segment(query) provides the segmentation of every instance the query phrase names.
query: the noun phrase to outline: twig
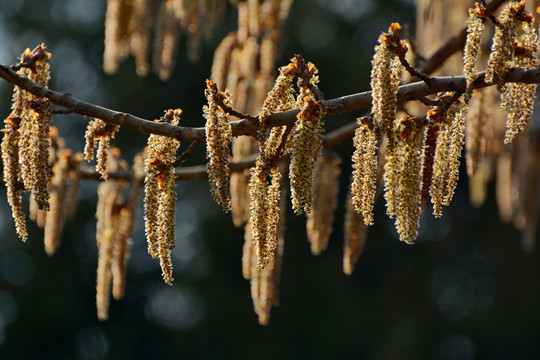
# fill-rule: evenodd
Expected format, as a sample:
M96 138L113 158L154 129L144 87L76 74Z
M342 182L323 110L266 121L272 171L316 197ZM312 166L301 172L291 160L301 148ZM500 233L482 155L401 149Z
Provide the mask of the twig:
M489 19L495 26L500 27L501 25L500 23L488 8L488 5L487 5L485 0L478 0L476 4L479 10L480 10L479 14L483 15Z
M23 68L28 68L33 69L36 62L45 58L49 56L45 52L45 48L43 44L42 44L33 49L30 56L26 55L26 51L22 56L20 63L9 66L12 70L17 71Z
M188 147L176 160L173 164L174 167L178 167L179 166L187 160L195 148L199 143L198 140L194 140Z

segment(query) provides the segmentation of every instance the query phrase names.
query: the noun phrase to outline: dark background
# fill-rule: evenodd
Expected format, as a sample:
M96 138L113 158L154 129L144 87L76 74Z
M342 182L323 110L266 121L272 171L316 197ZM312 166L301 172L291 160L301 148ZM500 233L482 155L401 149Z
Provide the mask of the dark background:
M305 234L305 218L289 214L282 276L280 308L273 309L269 327L259 326L251 304L249 285L241 276L241 249L244 235L212 201L205 181L178 183L177 246L173 255L175 282L170 288L161 281L159 264L146 253L141 207L138 214L125 300L112 302L109 321L99 323L94 312L96 255L95 232L96 182L84 181L76 218L66 225L60 251L50 259L43 251L41 230L31 223L28 244L17 239L7 201L0 201L0 359L156 359L173 358L300 359L540 359L540 252L525 253L520 246L520 233L499 221L491 183L486 205L476 210L469 205L466 178L462 175L453 204L439 220L425 213L419 238L413 247L400 242L380 200L376 208L375 223L352 277L341 273L343 205L338 211L328 251L317 257L311 256ZM192 65L185 58L185 37L181 42L176 68L171 81L163 82L153 75L143 79L136 77L132 60L123 63L115 76L105 76L102 71L104 1L64 0L1 0L0 5L0 63L11 64L24 49L45 42L53 55L51 88L97 104L151 119L159 117L165 108L183 108L182 126L203 126L204 80L209 74L213 51L223 35L235 26L235 14L231 10L211 41L204 44L200 62ZM394 20L414 26L414 1L323 0L311 1L296 0L285 30L279 64L286 64L293 53L300 53L320 69L321 88L329 98L369 89L370 62L378 35ZM53 121L70 147L81 152L87 119L77 115L57 116ZM126 159L142 149L147 139L130 129L122 129L113 143L123 149ZM337 149L344 158L340 199L342 205L349 175L352 145L350 141ZM0 116L8 116L12 86L1 82ZM352 120L362 113L352 113L327 119L329 130ZM187 165L204 163L204 147L198 148Z

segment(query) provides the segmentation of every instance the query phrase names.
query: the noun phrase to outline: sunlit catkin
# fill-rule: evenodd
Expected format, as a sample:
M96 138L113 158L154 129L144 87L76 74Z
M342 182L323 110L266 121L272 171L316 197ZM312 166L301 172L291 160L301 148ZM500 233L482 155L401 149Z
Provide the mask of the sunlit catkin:
M486 82L491 83L496 83L499 87L502 86L509 67L508 65L513 56L513 42L517 39L518 26L519 22L516 16L517 13L523 13L524 2L519 4L515 1L511 1L502 12L498 20L500 24L496 27L486 72Z
M492 114L490 112L489 101L488 97L492 95L488 88L475 91L470 102L469 110L467 114L467 118L465 130L465 156L467 168L467 173L470 177L474 175L483 162L491 162L490 156L491 152L491 141L493 134Z
M476 78L475 73L478 70L476 65L481 53L481 49L480 45L482 32L484 27L482 16L485 15L485 9L476 2L477 9L469 9L469 18L467 24L467 36L464 51L463 60L464 64L463 73L465 74L467 83L465 96L467 102L471 95L473 88L473 83Z
M373 208L375 200L377 171L378 167L378 161L377 154L379 137L378 137L372 122L365 118L358 118L357 122L359 126L356 130L354 140L355 151L352 158L352 165L353 169L351 186L352 196L352 201L354 205L355 211L362 214L363 218L367 225L373 225Z
M379 44L375 48L375 53L372 62L371 82L372 96L372 107L371 111L375 127L383 130L390 140L389 132L391 132L396 114L397 98L397 89L399 85L403 68L400 62L396 57L392 58L392 54L389 47L394 41L398 41L401 33L401 28L399 24L395 23L390 26L388 33L383 33L379 38Z
M295 213L300 214L304 212L309 213L311 210L311 196L314 164L322 150L322 141L324 129L324 110L322 104L306 97L303 109L297 116L294 139L294 148L289 169L289 175L291 190L292 206Z
M119 127L117 125L108 123L100 119L94 119L89 122L85 135L86 142L84 152L86 161L91 161L94 157L94 149L96 145L95 142L97 139L98 143L96 170L100 173L102 178L106 180L108 176L106 167L110 146L110 141Z
M511 83L506 83L501 89L501 109L508 112L506 127L507 128L504 141L507 144L511 142L517 134L521 132L525 129L531 118L534 109L536 96L537 84ZM538 37L535 29L532 24L525 22L523 26L524 33L521 39L522 43L513 44L514 53L514 57L510 66L531 69L537 68L539 64L538 55Z
M279 216L280 183L281 175L277 169L273 169L271 175L272 179L270 185L265 178L261 178L256 167L251 170L252 174L249 186L250 190L250 220L252 231L252 241L256 244L257 262L258 268L262 269L268 264L271 259L276 246L276 233Z
M69 176L71 154L71 150L67 149L63 149L59 153L58 159L54 165L52 171L53 174L50 183L50 208L46 215L46 220L44 240L44 247L47 254L51 256L55 253L59 246L65 219L65 212L67 185L67 180Z
M123 297L125 290L125 281L128 261L130 257L130 249L132 242L132 233L137 205L141 189L144 182L145 175L144 170L144 161L143 154L137 154L134 158L132 169L133 171L133 178L131 182L131 186L127 202L117 213L118 222L117 235L117 240L113 249L113 255L111 267L112 279L112 295L117 300Z
M172 284L172 267L169 253L174 246L175 223L174 214L176 202L174 165L176 152L180 144L176 139L153 134L149 136L145 165L146 178L145 183L145 226L149 252L154 258L159 256L164 280L167 284ZM162 120L173 125L178 125L181 109L168 110Z
M22 185L19 181L20 170L19 163L19 153L18 149L19 143L19 127L21 119L18 115L10 114L4 121L4 135L1 143L3 167L3 180L6 187L8 203L11 207L17 233L21 240L27 241L27 234L25 216L22 207L22 200L21 195Z
M316 162L313 172L312 203L312 211L307 214L307 222L306 222L308 241L310 242L312 254L317 255L326 249L332 230L334 216L334 212L337 206L337 198L339 191L339 179L341 158L334 153L322 154Z
M397 124L396 129L396 155L399 159L397 162L399 178L397 182L397 188L395 192L397 206L396 213L396 227L401 241L412 244L417 236L421 213L421 151L423 128L420 121L411 117L402 117Z
M231 61L231 55L233 48L236 43L236 32L231 32L226 35L216 49L214 54L211 71L211 80L215 82L218 88L224 88L227 86L226 82L227 78L227 74L229 69L229 65Z
M118 68L118 62L127 57L129 50L128 25L131 11L131 1L125 0L108 0L105 21L105 41L103 67L104 71L109 74L115 73Z
M203 114L206 120L206 126L205 124L207 151L209 181L213 198L226 212L230 211L230 199L229 180L230 172L229 167L230 145L232 138L231 124L228 121L228 116L219 104L226 106L230 106L230 94L217 91L217 85L213 82L207 79L207 87L205 94L209 105L203 107Z
M174 0L165 0L161 3L155 27L156 25L154 40L153 59L153 68L161 80L167 80L170 78L175 61L177 46L179 35L179 21L174 11Z
M347 197L344 228L343 265L343 272L347 275L351 275L354 269L356 263L364 247L367 235L368 228L362 214L355 211L352 199L352 195L350 192Z
M96 241L98 249L98 264L96 278L96 299L97 315L99 320L103 321L108 318L108 311L110 300L110 293L113 275L111 270L115 245L119 238L121 223L118 216L120 210L123 202L123 192L125 185L125 181L112 179L107 181L102 181L98 187L98 201L96 209ZM107 163L107 170L112 171L126 169L127 165L125 161L121 160L121 155L120 150L116 148L112 148Z
M442 216L442 205L448 206L452 199L459 175L459 168L461 152L463 147L465 130L465 122L462 104L455 104L450 109L447 114L449 121L441 124L436 148L433 172L433 178L430 189L431 201L433 205L433 214L437 217Z
M137 75L142 77L147 75L150 68L148 59L148 55L150 42L150 30L153 24L154 19L153 18L154 2L151 0L132 0L132 14L129 21L130 45L131 53L135 56L136 71Z
M243 249L242 266L243 275L246 279L250 279L251 294L255 312L261 325L267 325L269 321L270 315L271 307L279 305L279 286L284 245L285 219L285 197L281 196L279 207L279 221L277 225L276 242L276 246L273 252L272 257L267 266L263 269L258 268L258 258L256 250L256 244L252 239L251 223L248 222L245 228L245 241Z
M13 98L14 102L12 108L15 114L21 118L19 129L19 153L20 177L26 190L32 190L38 209L49 210L49 196L47 186L50 174L48 167L49 149L49 123L52 119L51 104L48 99L38 98L16 86ZM45 49L43 44L31 51L27 48L21 57L22 61L31 57L37 58L30 69L23 67L18 71L19 75L24 76L46 88L49 80L49 65L47 61L51 55Z

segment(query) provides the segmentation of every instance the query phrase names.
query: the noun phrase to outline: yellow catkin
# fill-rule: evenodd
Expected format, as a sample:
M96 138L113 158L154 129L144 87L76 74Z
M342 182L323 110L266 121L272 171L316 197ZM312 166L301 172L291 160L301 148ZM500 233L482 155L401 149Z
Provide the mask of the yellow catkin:
M98 249L98 262L96 282L96 303L98 319L102 321L108 319L108 311L110 300L110 295L113 276L112 269L115 247L116 244L119 239L119 231L122 227L118 216L123 200L123 191L125 187L125 180L110 180L101 182L97 189L98 197L98 203L96 209L96 241ZM122 160L120 150L112 147L110 156L107 162L107 169L110 171L125 170L127 166L126 162Z
M379 38L379 45L376 46L374 56L372 60L371 85L372 91L372 107L371 111L374 123L376 127L382 129L386 133L388 138L391 131L396 114L397 98L397 91L401 78L403 67L397 58L393 58L389 48L388 43L393 36L400 37L397 34L401 32L401 27L396 22L390 26L388 34L384 33Z
M230 211L229 175L230 175L229 164L230 145L232 138L232 132L230 124L228 121L228 116L218 104L218 100L227 106L230 105L230 95L227 93L219 92L215 84L211 81L207 79L207 88L205 94L209 104L203 108L203 113L206 120L206 126L205 124L207 151L209 181L213 198L226 212Z
M21 118L19 129L19 151L20 177L26 190L32 190L38 209L49 210L49 196L47 186L49 179L48 161L49 157L49 123L52 119L51 104L48 99L38 98L31 94L16 87L14 95L12 108L15 114ZM45 46L42 44L32 51L28 49L20 56L23 63L26 58L38 56L31 69L22 67L17 73L27 78L46 88L50 77L48 60L51 54L46 51Z
M303 109L297 116L294 139L294 148L289 169L289 175L291 191L292 205L293 209L296 214L307 213L311 212L311 195L313 175L312 173L315 162L322 151L322 141L324 129L324 110L320 102L313 101L306 97Z
M130 249L132 242L132 233L137 205L141 189L144 182L144 159L142 154L137 154L134 159L133 168L133 172L134 176L131 185L130 194L126 204L117 212L118 224L117 240L114 247L111 267L112 277L112 295L117 300L123 297L125 290L125 280L128 261L130 257Z
M96 298L97 316L99 320L103 321L108 319L108 312L110 301L111 274L110 270L112 257L114 230L112 227L107 227L104 231L99 246L96 288Z
M226 35L216 49L214 53L213 61L211 70L211 74L210 78L215 82L218 88L228 88L230 87L226 84L227 80L227 76L229 69L229 65L231 61L231 54L234 47L236 43L236 32L231 32Z
M50 199L50 208L46 215L46 220L44 240L44 247L47 254L51 256L55 253L59 246L65 219L65 210L67 186L67 180L69 176L71 153L70 149L64 149L59 152L58 160L54 165L52 169L53 174L50 183L51 194Z
M463 109L459 103L451 107L448 114L449 123L441 123L435 154L433 173L433 179L430 190L431 201L433 205L433 214L437 217L442 216L442 206L449 204L453 196L459 173L459 162L464 141L465 125Z
M350 192L347 197L344 227L344 235L343 272L347 275L351 275L354 269L356 263L364 247L367 235L368 228L362 214L355 211L352 199L352 195Z
M396 198L396 227L401 241L412 244L417 236L420 223L421 210L421 156L423 128L421 124L417 119L409 117L402 117L397 124L395 131L396 137L396 156L398 157L397 166L397 172L399 176L397 183L397 188L394 190Z
M486 98L492 94L486 89L482 89L475 92L472 97L467 115L467 119L465 131L465 155L468 175L472 177L482 163L486 161L490 162L489 154L491 153L491 140L493 137L493 130L492 117L490 113L489 102Z
M89 122L85 135L86 142L84 152L86 161L94 160L94 149L96 146L96 139L98 142L97 147L98 147L96 159L96 170L100 173L102 178L106 180L108 175L106 165L110 147L110 141L119 127L118 125L108 123L100 119L94 119Z
M504 83L504 79L508 70L508 63L512 60L513 52L513 43L517 36L518 26L519 21L516 18L515 13L520 5L512 0L502 12L499 18L499 24L496 28L486 71L486 82L491 83L496 83L500 88Z
M372 123L368 119L358 118L357 122L359 126L355 132L354 142L355 150L352 158L353 166L352 182L351 184L352 200L356 211L362 214L363 218L367 225L373 225L373 208L375 200L377 171L378 167L377 150L378 152L378 137Z
M174 245L174 239L175 230L174 215L176 202L174 164L176 157L176 152L180 144L176 139L158 135L150 135L148 142L147 155L145 162L146 177L145 182L145 226L149 253L154 257L159 257L164 281L171 286L173 279L170 252ZM162 120L173 125L178 125L181 109L168 110Z
M153 7L152 0L133 0L132 3L133 8L132 15L129 20L130 45L131 53L135 56L136 71L137 75L142 77L147 75L150 67L148 59L149 46L150 42L150 30L153 23L153 17L148 15L152 13Z
M260 178L256 167L251 170L252 174L249 186L250 190L250 221L252 228L252 241L256 244L257 262L258 268L263 269L270 261L276 245L276 240L277 226L279 218L280 181L281 175L277 168L273 169L271 175L272 179L269 185L265 178Z
M127 57L129 52L129 48L128 27L131 10L131 1L127 0L107 0L107 9L105 19L105 41L103 69L106 73L111 74L117 71L119 62Z
M531 119L535 104L537 84L508 83L501 87L501 109L508 112L505 137L504 141L506 144L511 143L515 136L524 130ZM524 34L522 38L522 43L514 44L514 58L512 59L511 66L532 69L536 68L539 64L538 55L538 38L535 27L534 29L530 23L523 23Z
M3 180L6 186L8 203L11 207L17 233L21 240L26 241L28 237L26 227L25 215L22 208L21 187L19 180L20 171L19 162L19 153L18 149L19 143L19 127L21 119L17 115L11 114L4 121L4 135L1 146L2 151L3 171Z
M258 258L251 235L252 235L250 222L246 227L245 242L242 263L244 277L250 279L251 294L255 312L258 317L259 324L264 325L269 325L271 306L278 306L279 302L279 286L284 245L285 221L285 210L284 197L281 197L280 203L279 220L277 227L276 242L276 247L269 263L263 270L258 267Z
M308 241L310 242L312 254L317 255L326 249L332 230L334 216L334 212L337 206L337 199L339 191L339 179L341 158L334 153L320 156L315 165L313 172L312 207L312 211L308 213L306 222Z
M448 206L452 200L459 176L460 159L464 144L465 128L465 122L466 108L463 103L458 103L450 108L449 112L449 117L451 119L451 132L449 156L447 165L448 169L448 176L446 182L445 193L443 201L443 205Z
M248 187L249 179L249 173L243 172L235 172L231 174L230 182L231 202L231 211L233 222L236 227L242 227L249 219L249 191ZM250 155L256 153L258 145L251 137L239 137L234 139L232 147L233 158L233 162L238 162Z
M463 61L464 65L463 72L466 76L467 84L466 88L465 101L468 102L473 89L473 83L476 78L475 73L478 70L476 65L481 53L481 46L480 48L481 37L484 26L483 20L481 16L483 13L483 9L477 4L477 9L469 9L469 18L467 24L467 36L464 50Z
M153 59L153 68L161 80L168 80L172 73L172 69L174 65L179 33L179 22L177 17L174 12L174 0L164 0L161 5L156 23L156 28L154 40Z

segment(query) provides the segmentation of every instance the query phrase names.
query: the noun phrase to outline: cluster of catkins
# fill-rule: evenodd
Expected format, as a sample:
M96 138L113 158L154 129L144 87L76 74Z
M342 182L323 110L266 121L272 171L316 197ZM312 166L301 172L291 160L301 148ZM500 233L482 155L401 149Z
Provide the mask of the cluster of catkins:
M477 67L481 52L481 36L488 13L479 3L470 13L467 38L463 60L463 69L467 82L465 91L438 94L428 102L433 106L423 118L398 110L397 92L405 69L409 72L410 66L404 59L409 47L401 38L401 25L394 24L380 37L372 63L372 116L359 118L354 140L355 150L352 161L351 193L347 201L345 248L343 266L345 273L350 274L364 244L368 226L373 224L373 208L379 189L383 188L388 215L394 219L400 240L412 244L417 237L421 216L427 201L431 200L434 216L441 217L443 207L450 204L457 184L462 148L466 147L468 174L480 174L486 161L486 153L493 135L485 108L494 102L493 87L474 92ZM317 254L324 250L330 236L337 195L340 159L331 151L322 151L324 107L308 83L317 88L316 70L311 63L301 69L297 58L282 69L259 114L259 155L250 173L249 187L250 201L250 216L247 223L243 262L245 277L251 276L254 263L260 269L274 266L274 257L280 254L280 209L283 205L282 191L283 183L279 162L290 154L289 171L290 191L294 213L307 213L307 232L313 254ZM517 133L524 130L532 113L536 84L506 83L505 77L510 67L537 68L537 37L532 25L532 17L525 12L523 3L511 2L503 11L496 24L493 44L487 65L486 81L497 85L501 95L501 109L507 112L505 143L510 143ZM209 107L220 109L213 114L224 119L211 130L212 117L207 115L207 130L222 135L207 142L210 164L221 164L220 178L209 170L212 192L226 195L218 197L218 203L234 203L238 191L231 191L232 199L228 197L227 183L229 151L224 143L230 140L230 131L217 130L227 128L226 106L216 106L208 96ZM271 114L300 109L295 125L267 128L266 121ZM260 290L253 292L255 308L261 322L266 324L268 303L257 301ZM294 76L299 77L299 93L292 88ZM221 98L231 99L228 93Z
M6 185L8 201L11 207L17 233L24 242L27 238L27 233L25 215L23 211L22 194L25 190L30 192L30 218L37 222L38 226L45 229L44 243L46 252L52 256L58 247L64 220L72 216L80 178L79 167L82 160L81 154L72 154L69 149L64 149L63 140L59 138L57 129L48 125L52 117L50 100L43 98L39 98L15 86L12 107L12 112L4 121L4 136L2 142L3 180ZM18 74L27 77L43 87L47 87L49 78L49 65L47 61L51 56L43 44L32 50L28 49L22 54L18 68Z
M220 22L224 14L225 0L163 0L159 1L149 0L108 0L105 22L105 44L103 68L106 73L113 73L117 71L119 62L125 59L131 54L135 56L136 71L139 76L144 76L148 74L150 68L148 56L150 46L151 30L154 29L152 69L164 80L169 78L173 69L181 30L187 34L188 58L194 62L198 59L200 51L200 43L203 36L210 38L214 27Z
M272 88L275 80L276 57L279 53L282 26L288 15L292 0L235 1L238 14L237 30L231 32L225 36L215 51L210 77L218 89L229 89L232 95L226 99L231 107L242 113L257 114L261 108L268 93ZM221 188L221 194L228 194L230 186L230 199L226 196L219 196L230 204L230 209L235 226L244 227L246 232L243 259L251 264L257 264L257 251L252 251L251 226L247 224L250 217L250 172L231 172L230 176L222 179L230 185ZM268 321L270 308L269 304L278 304L277 291L271 292L267 289L277 289L281 261L274 257L270 265L261 270L255 267L249 272L244 272L244 277L251 281L252 294L254 307L259 317L259 321L265 325ZM258 142L253 137L243 136L232 139L232 162L240 162L248 160L259 152ZM277 227L284 230L285 226L283 216L281 216ZM275 256L281 257L279 250ZM227 144L224 150L228 154Z

